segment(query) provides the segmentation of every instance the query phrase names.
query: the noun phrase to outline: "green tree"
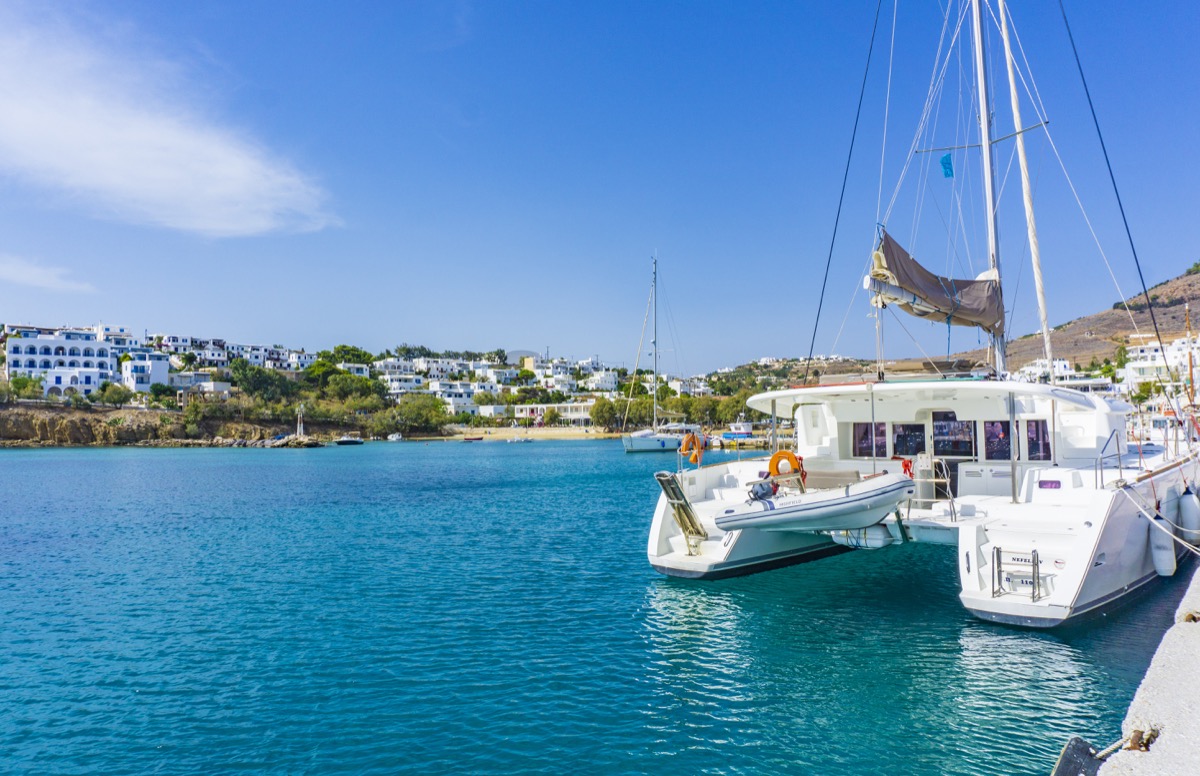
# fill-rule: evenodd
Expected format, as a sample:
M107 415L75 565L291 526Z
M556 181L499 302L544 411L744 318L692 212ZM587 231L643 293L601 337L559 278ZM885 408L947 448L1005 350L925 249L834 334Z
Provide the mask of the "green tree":
M305 382L317 388L324 389L331 377L338 374L343 374L342 370L338 369L333 362L323 358L319 358L303 371L302 375Z
M518 371L516 378L517 382L524 385L530 385L536 378L536 373L526 369L522 369Z
M154 400L161 401L162 399L174 397L176 391L168 385L160 383L155 383L150 386L149 393Z
M122 385L105 381L97 393L97 399L103 403L107 404L114 407L119 407L130 402L134 396L134 392Z
M318 351L318 357L329 361L334 364L341 363L351 363L369 365L376 360L374 355L364 349L351 345L339 344L330 351Z
M352 398L366 399L372 397L384 398L388 389L379 380L343 373L330 376L326 389L326 393L333 398L345 401Z
M195 366L198 359L197 355L193 352L187 351L180 355L179 358L183 371L191 371Z
M393 412L398 428L403 432L417 431L432 432L440 432L449 419L446 412L446 405L442 400L430 394L405 394L400 400Z
M688 419L692 422L710 426L714 425L717 421L717 416L718 404L717 400L709 396L696 397L691 404Z
M1123 343L1117 347L1115 354L1115 365L1118 370L1125 367L1129 358L1127 349Z
M486 405L494 405L500 403L495 395L488 391L481 391L474 394L473 398L473 402L477 405L481 406Z
M13 394L18 398L33 399L43 398L44 394L43 384L44 376L33 377L25 376L14 376L10 383Z
M245 360L239 358L230 363L230 374L233 381L246 395L268 402L278 402L298 394L299 386L279 372L252 365Z
M559 425L558 424L561 418L559 411L552 407L547 409L543 416L543 421L544 425L549 426Z
M507 354L505 350L500 348L498 348L484 354L484 360L496 365L502 365L507 363Z
M609 430L616 428L620 419L617 413L616 405L610 400L601 396L596 401L590 410L589 413L593 425Z

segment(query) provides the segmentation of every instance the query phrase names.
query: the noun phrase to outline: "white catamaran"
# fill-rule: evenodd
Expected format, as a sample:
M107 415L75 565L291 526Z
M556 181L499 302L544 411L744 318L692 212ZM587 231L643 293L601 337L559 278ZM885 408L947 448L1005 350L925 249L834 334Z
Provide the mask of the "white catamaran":
M1127 437L1127 403L1051 384L979 379L920 379L815 386L762 393L749 399L749 407L795 423L795 453L778 452L769 459L742 460L656 474L662 492L653 516L648 545L649 562L662 573L680 577L715 578L747 574L858 549L876 549L923 541L956 549L962 604L985 620L1034 627L1058 626L1118 602L1159 576L1173 574L1186 542L1200 544L1200 503L1194 485L1200 473L1196 449L1178 435L1159 444L1132 444ZM983 0L972 0L960 21L969 13L975 41L975 60L990 268L976 280L950 280L925 270L883 229L866 283L875 306L895 305L912 314L979 328L990 334L998 375L1004 372L1004 308L999 280L992 158L991 111L983 46ZM1039 297L1041 282L1022 139L1016 134ZM1004 1L995 3L1005 47L1016 127L1020 128ZM1049 340L1043 303L1042 321L1049 364Z

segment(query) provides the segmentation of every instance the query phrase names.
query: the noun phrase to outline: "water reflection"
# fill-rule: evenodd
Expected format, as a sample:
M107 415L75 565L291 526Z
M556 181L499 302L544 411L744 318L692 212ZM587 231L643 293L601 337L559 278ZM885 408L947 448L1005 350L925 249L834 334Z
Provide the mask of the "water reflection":
M1119 721L1183 587L1174 581L1135 608L1093 625L1059 633L1014 629L974 620L959 604L953 553L929 546L909 546L878 553L856 553L754 577L715 583L656 578L646 585L642 627L649 700L644 711L647 726L659 736L663 756L685 738L689 747L723 757L726 769L772 767L764 752L792 751L788 764L821 772L1015 773L1048 771L1066 738L1075 733L1105 744L1119 732ZM904 766L890 771L879 767L881 762Z

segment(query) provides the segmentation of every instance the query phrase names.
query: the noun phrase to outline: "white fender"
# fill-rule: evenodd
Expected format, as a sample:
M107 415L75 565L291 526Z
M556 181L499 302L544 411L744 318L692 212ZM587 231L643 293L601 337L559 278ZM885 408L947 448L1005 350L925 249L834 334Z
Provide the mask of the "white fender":
M1200 496L1188 490L1180 498L1180 508L1179 521L1181 537L1193 546L1200 546Z
M878 524L861 529L837 531L830 532L830 537L835 543L856 549L879 549L891 545L895 540L887 526Z
M1151 526L1149 539L1154 567L1159 576L1168 577L1173 576L1176 570L1175 543L1171 537L1171 524L1162 517L1155 517Z

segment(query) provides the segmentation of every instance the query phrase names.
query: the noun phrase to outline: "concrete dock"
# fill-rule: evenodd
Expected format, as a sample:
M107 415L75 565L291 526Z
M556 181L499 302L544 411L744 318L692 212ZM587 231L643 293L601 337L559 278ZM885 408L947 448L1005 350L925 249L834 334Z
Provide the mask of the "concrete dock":
M1098 771L1099 776L1162 776L1170 774L1200 774L1200 633L1200 573L1193 573L1193 578L1176 612L1174 625L1166 632L1138 689L1122 724L1122 736L1129 742L1108 757Z

